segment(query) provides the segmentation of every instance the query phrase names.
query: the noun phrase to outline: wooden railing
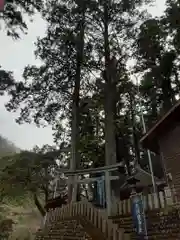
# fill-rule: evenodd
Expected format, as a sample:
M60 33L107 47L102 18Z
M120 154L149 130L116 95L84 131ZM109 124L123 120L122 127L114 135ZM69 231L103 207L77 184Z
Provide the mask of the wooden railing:
M112 220L108 219L108 217L106 213L106 211L99 210L93 207L90 203L84 201L82 202L71 203L61 208L56 208L55 210L51 210L47 213L46 217L45 226L48 226L47 227L53 223L57 222L57 221L75 217L80 217L84 218L92 224L97 228L104 234L107 239L116 240L130 240L129 235L124 233L124 229L120 229L116 224L113 224Z
M170 189L166 188L164 192L153 193L146 195L144 195L142 196L145 210L151 210L155 209L164 208L167 206L170 206L175 204L172 194ZM123 215L130 214L131 212L131 200L130 198L122 201L116 201L114 198L112 212L112 216L119 215Z

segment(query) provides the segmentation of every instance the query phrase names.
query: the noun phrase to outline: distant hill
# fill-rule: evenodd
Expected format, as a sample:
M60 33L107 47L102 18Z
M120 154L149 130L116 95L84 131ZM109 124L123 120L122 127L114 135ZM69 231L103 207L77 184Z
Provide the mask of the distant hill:
M23 240L25 239L32 240L34 239L34 235L37 230L37 228L39 228L41 221L41 217L38 210L37 209L34 205L33 201L29 196L25 198L21 196L20 197L20 198L13 201L9 198L4 198L2 202L0 202L0 221L3 219L10 219L14 220L13 231L9 240ZM14 144L4 137L0 135L0 173L1 175L1 170L7 165L8 161L8 159L4 156L12 155L21 151L22 150L17 147Z
M0 135L0 157L1 157L9 155L20 152L20 149L19 148L14 145L16 144L14 144L7 139Z
M35 234L41 223L41 217L39 212L35 206L33 200L29 197L31 196L20 196L20 198L17 198L13 200L12 199L7 197L3 199L3 200L0 204L0 222L4 219L10 219L14 220L13 231L9 240L25 240L23 239L33 240ZM14 144L4 137L0 135L0 173L1 175L1 170L7 165L9 160L4 156L12 155L21 151L22 150L17 147Z

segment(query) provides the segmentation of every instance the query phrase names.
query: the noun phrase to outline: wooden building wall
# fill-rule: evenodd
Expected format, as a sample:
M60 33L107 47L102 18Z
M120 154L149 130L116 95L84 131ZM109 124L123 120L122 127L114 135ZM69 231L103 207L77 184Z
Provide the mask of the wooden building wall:
M160 150L163 160L162 159L163 163L164 161L166 174L170 173L172 176L172 183L171 185L174 192L173 194L175 195L175 201L180 201L180 125L176 125L176 127L174 127L168 132L161 137L160 136L159 142ZM174 187L174 191L173 189Z

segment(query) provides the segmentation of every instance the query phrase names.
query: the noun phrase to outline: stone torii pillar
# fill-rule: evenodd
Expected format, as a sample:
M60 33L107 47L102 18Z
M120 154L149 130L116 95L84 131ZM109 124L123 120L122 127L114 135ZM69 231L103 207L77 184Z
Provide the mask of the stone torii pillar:
M109 217L111 215L112 205L111 190L111 185L110 176L110 172L107 170L106 169L105 176L105 183L106 195L106 199L107 213Z

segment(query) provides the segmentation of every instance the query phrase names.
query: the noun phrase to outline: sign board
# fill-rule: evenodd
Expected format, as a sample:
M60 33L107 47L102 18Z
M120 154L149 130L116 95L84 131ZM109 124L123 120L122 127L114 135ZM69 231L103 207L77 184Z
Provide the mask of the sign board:
M6 0L0 0L0 10L1 12L4 11L5 4Z
M145 215L143 202L142 195L140 194L136 194L131 197L132 203L132 213L133 221L136 231L138 235L139 236L146 237L147 235L146 219ZM143 238L141 239L145 239L147 238Z

